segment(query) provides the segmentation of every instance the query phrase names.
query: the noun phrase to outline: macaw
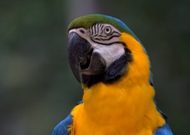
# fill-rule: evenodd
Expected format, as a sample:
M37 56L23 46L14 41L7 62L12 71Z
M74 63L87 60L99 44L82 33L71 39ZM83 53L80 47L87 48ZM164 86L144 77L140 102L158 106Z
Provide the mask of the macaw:
M76 106L74 108L69 115L56 126L53 130L52 135L173 135L172 131L167 123L165 115L160 111L155 104L154 95L155 97L155 92L151 76L149 57L141 42L134 33L130 30L128 26L120 20L111 16L99 14L91 14L74 19L68 26L68 53L69 63L72 71L77 80L80 82L83 89L83 95L82 102Z

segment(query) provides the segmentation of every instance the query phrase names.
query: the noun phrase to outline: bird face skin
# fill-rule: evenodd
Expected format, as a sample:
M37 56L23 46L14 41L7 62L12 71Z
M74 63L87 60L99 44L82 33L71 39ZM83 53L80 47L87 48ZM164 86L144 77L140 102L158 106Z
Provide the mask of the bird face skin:
M87 28L81 26L70 28L68 33L69 41L69 55L70 65L73 72L77 80L81 82L89 87L94 84L99 82L103 82L107 83L111 82L120 78L122 74L126 72L127 68L127 64L132 60L131 51L126 47L125 43L121 39L121 31L115 27L111 24L100 22L96 22Z

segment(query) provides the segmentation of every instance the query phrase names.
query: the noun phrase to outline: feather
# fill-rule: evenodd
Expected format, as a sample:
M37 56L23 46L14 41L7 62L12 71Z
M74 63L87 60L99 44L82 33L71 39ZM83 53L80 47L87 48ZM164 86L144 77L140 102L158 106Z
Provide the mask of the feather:
M165 125L161 127L156 130L155 135L173 135L173 134L168 124L165 124Z
M69 135L69 133L68 129L70 125L71 125L73 120L72 121L72 117L73 116L69 115L67 117L55 126L53 130L52 135Z

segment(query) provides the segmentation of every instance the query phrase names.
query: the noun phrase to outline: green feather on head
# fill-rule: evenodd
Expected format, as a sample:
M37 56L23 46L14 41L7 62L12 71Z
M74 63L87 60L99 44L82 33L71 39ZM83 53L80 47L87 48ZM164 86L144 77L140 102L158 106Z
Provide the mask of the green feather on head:
M130 34L138 39L134 33L130 29L126 24L119 19L114 17L101 14L90 14L88 15L79 17L75 19L69 24L68 29L69 30L75 28L83 27L84 28L89 28L95 24L101 23L110 24L114 26L116 28L121 32L126 32Z

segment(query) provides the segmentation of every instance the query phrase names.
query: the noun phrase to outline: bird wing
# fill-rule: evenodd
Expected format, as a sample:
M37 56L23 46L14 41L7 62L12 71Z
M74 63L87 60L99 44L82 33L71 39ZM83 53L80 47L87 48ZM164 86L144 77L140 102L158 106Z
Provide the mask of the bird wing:
M55 126L53 130L52 135L69 135L70 134L69 127L70 129L73 122L72 117L73 116L69 115L67 117Z
M173 134L168 124L166 124L156 130L155 134L153 135L173 135Z

